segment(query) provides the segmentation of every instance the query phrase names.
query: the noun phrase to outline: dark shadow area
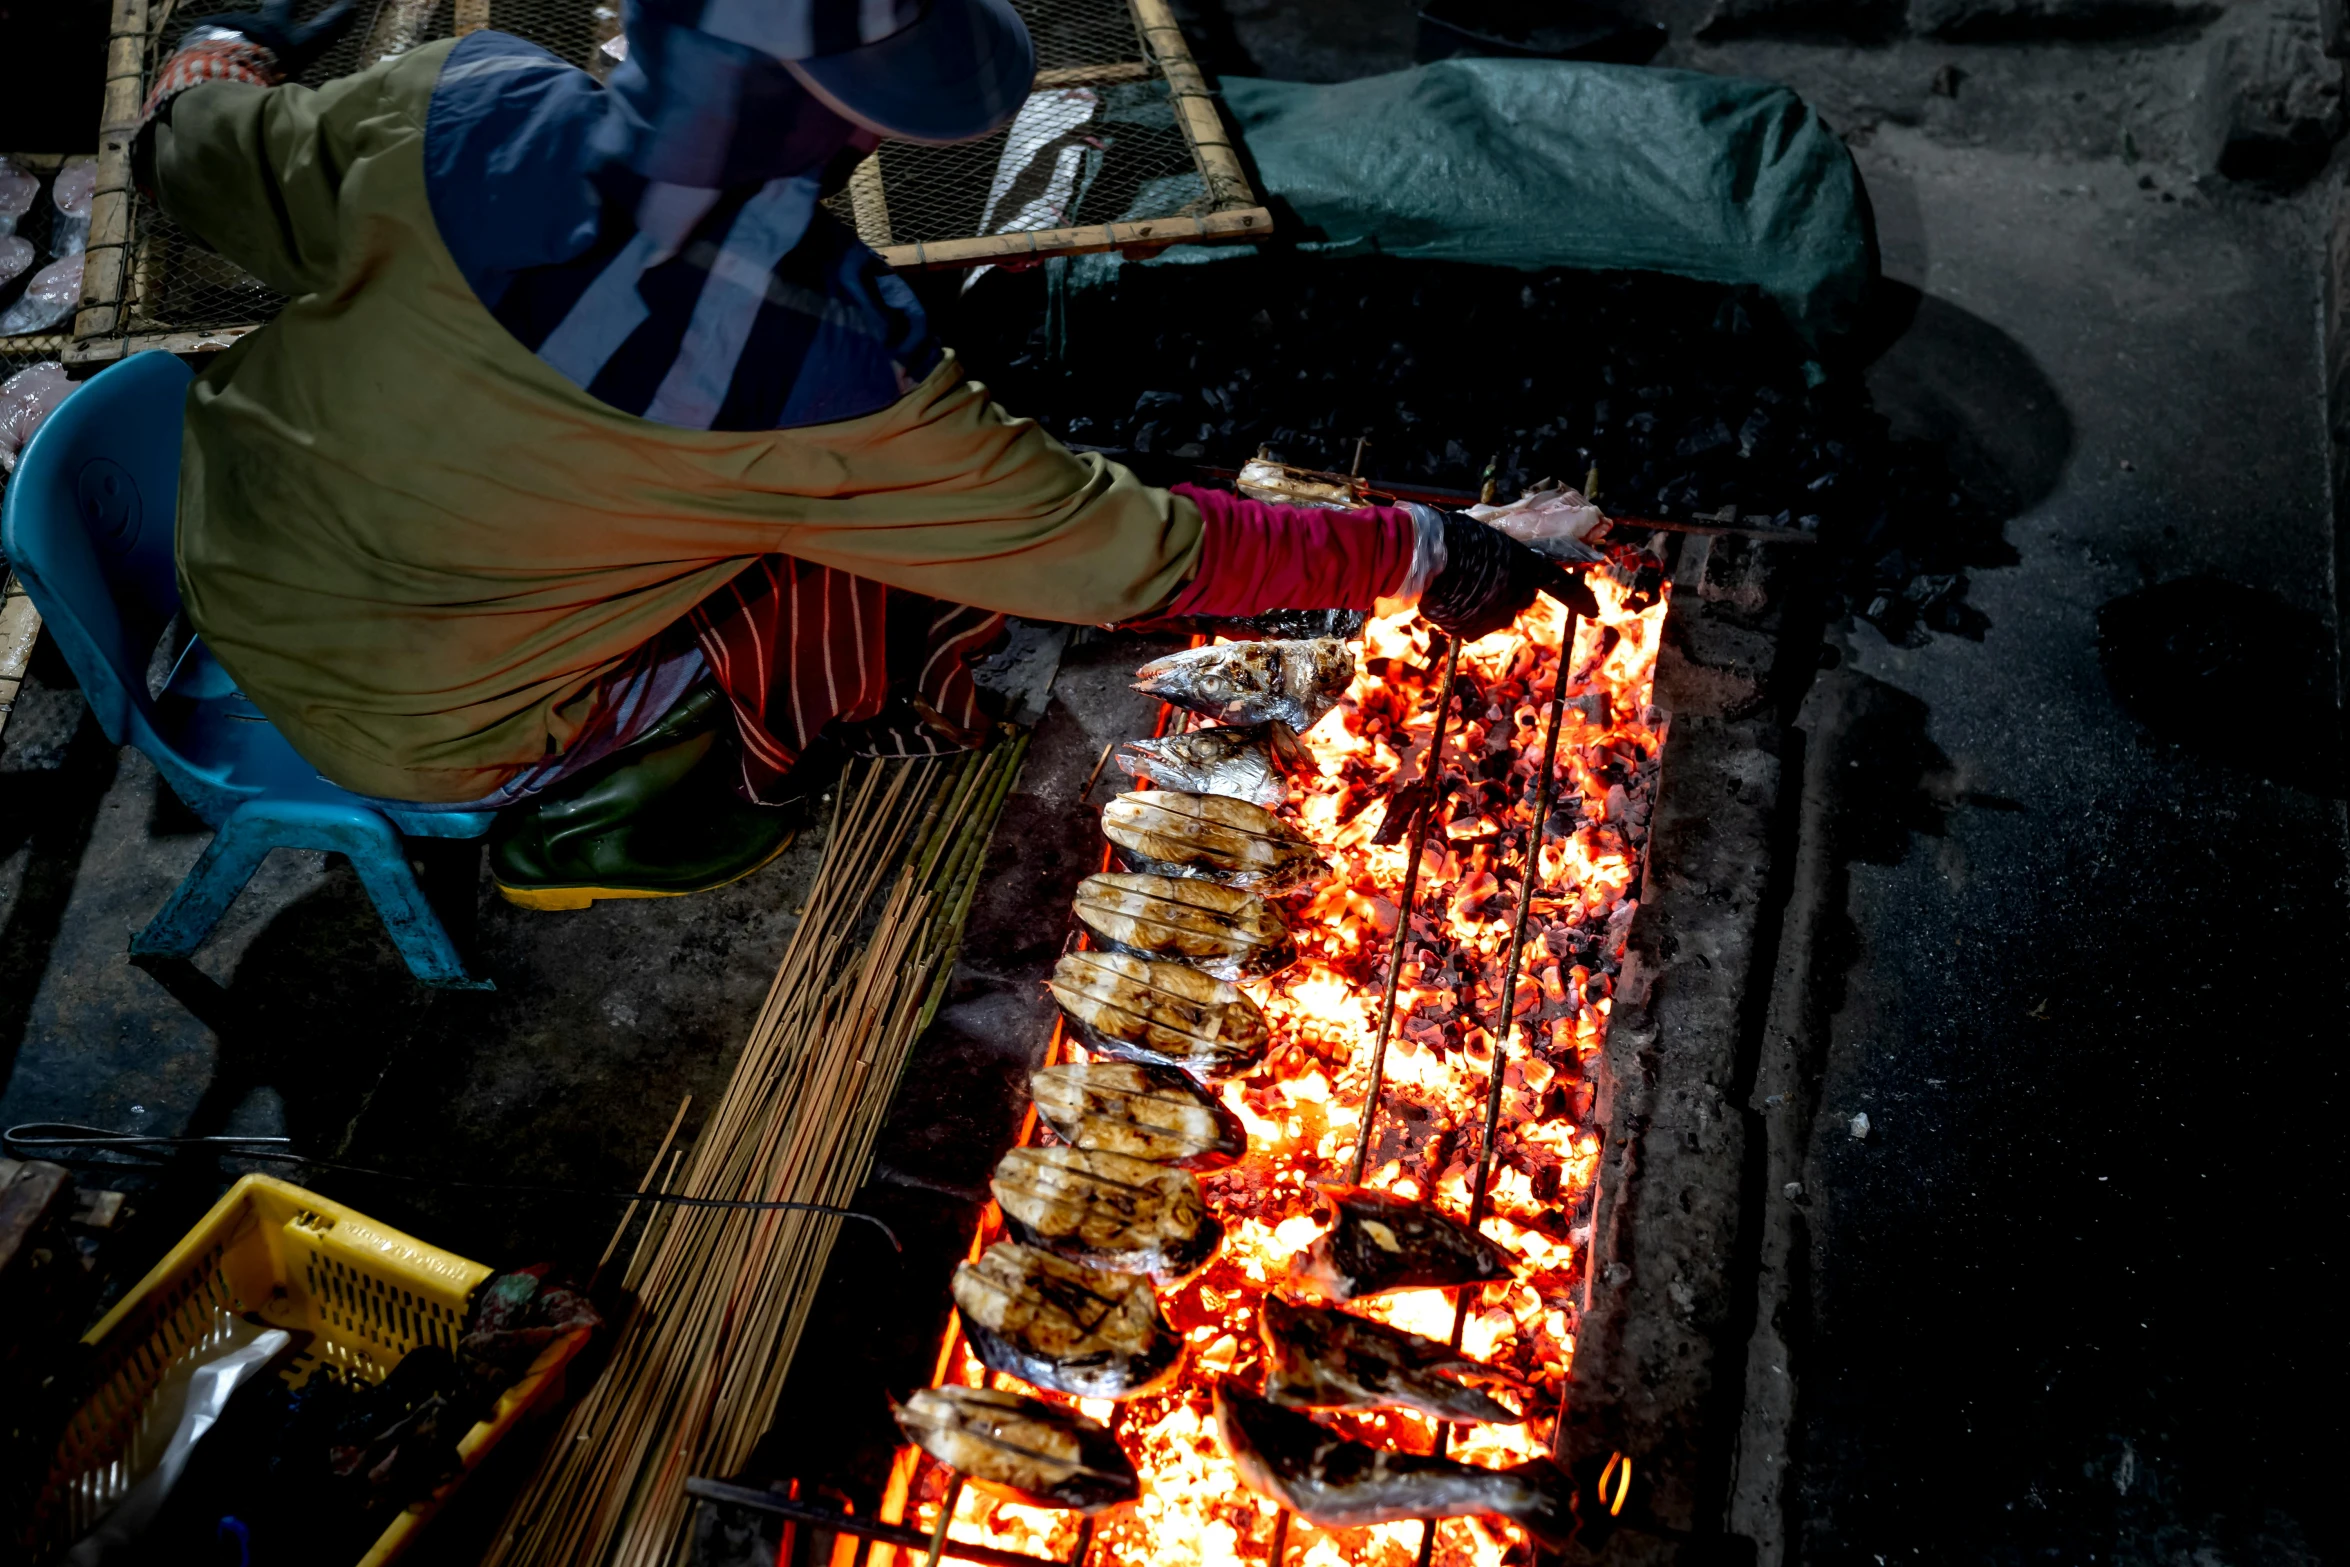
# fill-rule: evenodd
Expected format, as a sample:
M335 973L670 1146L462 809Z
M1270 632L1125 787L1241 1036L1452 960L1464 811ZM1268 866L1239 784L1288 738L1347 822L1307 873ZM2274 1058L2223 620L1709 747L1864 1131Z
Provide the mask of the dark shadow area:
M2346 795L2343 716L2334 694L2333 641L2321 618L2273 594L2205 574L2174 580L2108 601L2098 613L2099 659L2119 703L2153 738L2234 770L2338 800ZM2225 721L2221 715L2247 707L2258 719L2248 725Z
M0 925L0 1089L12 1082L41 977L49 970L78 874L118 764L118 753L98 728L51 643L39 643L30 676L20 692L0 757L0 861L22 850L27 857L21 881Z
M109 8L106 0L0 0L0 39L5 39L9 57L23 67L11 74L8 90L0 96L0 150L47 153L93 152L97 148L102 107Z

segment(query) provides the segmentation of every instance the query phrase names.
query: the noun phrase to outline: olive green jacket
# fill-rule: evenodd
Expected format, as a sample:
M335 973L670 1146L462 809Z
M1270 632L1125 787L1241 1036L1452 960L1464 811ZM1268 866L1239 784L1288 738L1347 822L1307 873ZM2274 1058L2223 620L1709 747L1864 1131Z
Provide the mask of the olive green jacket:
M1196 568L1203 525L1194 507L1003 412L951 356L891 408L835 424L745 434L666 427L604 406L514 340L474 296L440 239L427 200L421 143L445 44L426 47L319 90L212 82L184 91L155 141L156 194L170 217L291 301L279 317L217 358L190 390L178 527L180 581L192 622L248 696L329 779L370 795L434 803L479 799L521 767L563 751L580 731L600 677L758 555L779 552L943 599L1044 619L1102 623L1160 607Z

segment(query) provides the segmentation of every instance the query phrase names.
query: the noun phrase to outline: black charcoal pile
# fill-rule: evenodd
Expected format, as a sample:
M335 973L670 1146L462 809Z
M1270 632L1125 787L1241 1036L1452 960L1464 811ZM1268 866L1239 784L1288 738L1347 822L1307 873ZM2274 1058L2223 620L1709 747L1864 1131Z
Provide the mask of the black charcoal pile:
M1748 293L1652 275L1524 272L1436 263L1267 256L1197 265L1122 268L1113 286L1071 289L1044 270L991 276L941 309L941 328L1010 409L1164 483L1195 477L1200 466L1235 468L1262 448L1290 464L1345 471L1365 437L1364 473L1393 483L1470 491L1491 467L1503 496L1546 476L1579 486L1596 466L1602 506L1617 517L1719 519L1728 507L1742 524L1813 530L1828 547L1830 617L1865 616L1893 640L1916 646L1934 631L1980 635L1981 617L1964 603L1966 567L2002 559L1998 515L1969 496L1941 450L1892 438L1855 370L1817 370L1768 303Z

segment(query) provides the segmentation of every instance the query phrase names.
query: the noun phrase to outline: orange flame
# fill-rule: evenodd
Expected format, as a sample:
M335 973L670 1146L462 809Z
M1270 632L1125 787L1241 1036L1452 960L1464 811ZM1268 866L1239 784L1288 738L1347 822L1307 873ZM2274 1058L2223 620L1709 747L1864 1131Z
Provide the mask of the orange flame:
M1417 773L1435 725L1438 669L1425 623L1408 616L1370 622L1356 678L1339 705L1304 736L1314 775L1293 781L1287 816L1337 862L1338 875L1290 918L1303 956L1290 970L1248 987L1266 1009L1274 1043L1258 1071L1216 1085L1249 1134L1249 1157L1202 1180L1228 1238L1209 1268L1159 1298L1189 1352L1181 1376L1167 1391L1125 1403L1077 1402L1109 1423L1145 1481L1139 1502L1097 1521L1085 1557L1091 1567L1266 1564L1278 1508L1244 1487L1213 1431L1209 1392L1216 1375L1260 1376L1256 1302L1287 1279L1292 1258L1324 1228L1315 1186L1345 1180L1368 1086L1370 1049L1409 843L1375 844L1388 793ZM1591 1075L1632 904L1663 717L1648 705L1664 605L1633 611L1616 583L1593 573L1603 614L1578 628L1557 761L1553 819L1541 845L1484 1234L1515 1256L1514 1277L1470 1291L1462 1347L1514 1380L1525 1424L1466 1427L1449 1451L1463 1462L1498 1467L1545 1455L1570 1368L1600 1137L1591 1127ZM1470 1204L1511 918L1521 892L1523 842L1566 612L1543 599L1510 628L1462 648L1465 705L1446 743L1447 803L1425 852L1366 1181L1466 1216ZM948 1537L1066 1561L1087 1538L1077 1514L1023 1506L964 1488ZM1292 1519L1281 1567L1412 1567L1423 1528L1416 1522L1331 1531ZM1438 1567L1515 1567L1532 1559L1522 1531L1497 1519L1453 1518L1436 1526ZM949 1477L910 1448L901 1451L881 1513L931 1529ZM1450 1292L1412 1289L1359 1303L1352 1309L1431 1338L1449 1338L1455 1306ZM1435 1423L1401 1410L1334 1417L1334 1425L1377 1445L1427 1451ZM950 1327L939 1380L1035 1390L984 1369ZM1629 1490L1629 1461L1611 1466L1615 1508Z

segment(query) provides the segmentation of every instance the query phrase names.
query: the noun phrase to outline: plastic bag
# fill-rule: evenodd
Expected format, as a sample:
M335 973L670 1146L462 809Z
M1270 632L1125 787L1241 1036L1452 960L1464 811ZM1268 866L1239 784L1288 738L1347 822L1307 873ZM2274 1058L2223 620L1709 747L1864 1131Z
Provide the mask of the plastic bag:
M291 1341L283 1329L264 1329L239 1321L228 1325L218 1345L183 1375L176 1366L156 1392L142 1420L142 1438L169 1425L169 1440L151 1458L140 1440L128 1456L133 1473L148 1465L125 1496L65 1558L66 1567L99 1567L106 1562L132 1560L139 1540L169 1495L198 1441L217 1423L237 1388L264 1369Z
M35 274L18 300L0 318L0 337L45 332L71 317L80 299L85 255L78 253L54 261Z
M77 387L57 362L45 362L28 367L0 383L0 473L13 472L23 447L55 408Z
M64 257L82 254L86 249L95 189L96 169L94 161L79 158L68 161L52 181L51 199L58 215L52 227L49 249L53 256Z

